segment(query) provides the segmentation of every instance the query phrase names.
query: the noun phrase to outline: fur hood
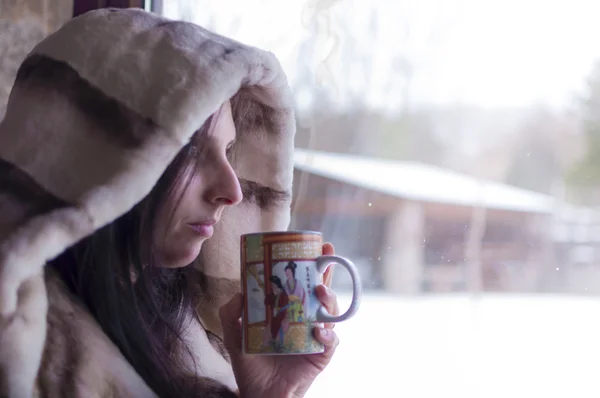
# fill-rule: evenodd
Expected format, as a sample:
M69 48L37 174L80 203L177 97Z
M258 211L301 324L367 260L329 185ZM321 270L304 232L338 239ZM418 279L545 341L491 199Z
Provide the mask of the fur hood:
M149 390L86 312L53 278L44 278L44 264L86 236L124 214L148 194L170 162L201 125L225 100L234 98L233 113L238 135L233 162L244 192L244 202L225 213L213 237L203 247L198 266L214 289L206 293L214 297L199 309L209 328L218 329L214 316L216 304L223 301L239 283L239 235L246 232L288 229L290 212L295 125L292 98L285 75L274 55L210 32L191 23L172 21L138 9L101 9L76 17L36 46L21 65L9 98L5 117L0 123L0 396L153 396ZM86 376L77 375L79 387L65 386L66 376L76 368L87 368ZM43 371L60 363L69 363L70 370ZM62 353L48 354L48 350L62 345ZM106 369L93 363L104 360Z

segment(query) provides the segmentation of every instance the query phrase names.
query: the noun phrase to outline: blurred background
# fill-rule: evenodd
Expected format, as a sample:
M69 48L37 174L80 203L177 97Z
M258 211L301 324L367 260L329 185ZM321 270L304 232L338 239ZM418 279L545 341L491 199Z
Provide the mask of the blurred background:
M353 259L361 271L365 292L359 315L335 328L343 342L331 365L315 383L309 397L600 397L600 340L600 2L579 0L315 0L208 0L104 1L95 5L140 6L174 19L188 20L245 43L270 50L280 59L296 97L298 122L292 229L321 230L339 254ZM18 65L33 45L73 15L73 0L0 0L0 117ZM341 267L333 279L343 307L349 300L350 279Z

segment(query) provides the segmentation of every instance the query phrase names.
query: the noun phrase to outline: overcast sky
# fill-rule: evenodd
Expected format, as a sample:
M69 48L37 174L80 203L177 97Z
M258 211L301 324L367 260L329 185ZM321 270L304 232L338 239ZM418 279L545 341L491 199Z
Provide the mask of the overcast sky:
M370 79L339 79L343 68L356 60L333 57L330 67L339 80L327 83L338 86L354 82L357 90L369 89L365 96L374 106L390 104L389 90L400 90L396 84L399 74L393 60L401 53L409 56L415 70L411 92L413 100L419 102L448 103L460 102L491 107L525 105L540 102L562 105L568 102L581 88L600 50L600 1L588 0L412 0L320 0L320 5L333 4L320 15L331 18L331 32L316 41L316 57L322 61L331 50L333 43L332 35L362 52L370 52L373 65ZM291 81L296 77L296 53L300 44L310 33L302 17L309 15L315 3L304 0L222 0L218 2L204 0L164 0L166 16L191 19L200 24L207 24L212 15L216 31L247 43L271 50L279 57ZM375 39L369 29L369 13L374 13L377 29ZM348 25L352 38L340 28L341 24ZM232 30L236 17L241 24L236 30ZM307 60L314 68L320 60ZM191 5L186 9L179 7L186 1ZM410 26L410 37L406 36L405 26Z

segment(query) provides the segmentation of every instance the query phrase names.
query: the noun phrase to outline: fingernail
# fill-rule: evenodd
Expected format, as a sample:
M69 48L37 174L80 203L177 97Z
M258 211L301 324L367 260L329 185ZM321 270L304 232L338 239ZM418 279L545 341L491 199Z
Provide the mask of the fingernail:
M331 331L329 329L325 328L321 328L321 334L323 338L329 340L331 336Z

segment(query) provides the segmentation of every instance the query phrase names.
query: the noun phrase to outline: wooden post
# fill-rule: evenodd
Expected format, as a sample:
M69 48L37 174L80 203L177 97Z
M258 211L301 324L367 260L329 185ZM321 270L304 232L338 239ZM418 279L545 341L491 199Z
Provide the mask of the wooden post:
M263 241L264 253L264 276L265 288L264 292L266 297L272 293L270 278L272 274L271 249L272 243L267 243ZM265 305L266 317L266 324L268 328L271 323L273 314L273 308L276 304L269 304Z
M385 238L383 247L384 251L382 270L384 288L387 292L412 295L421 293L424 270L424 259L423 255L425 216L422 202L403 200L398 206L388 217L387 221Z
M476 296L482 293L483 289L482 270L482 249L487 223L487 203L484 203L484 181L478 178L480 189L480 202L473 204L469 226L465 239L466 279L467 291Z
M487 224L486 219L487 212L485 206L477 205L472 208L472 213L465 242L466 278L467 291L475 295L481 294L483 289L482 270L483 266L482 259L482 251L483 241Z

